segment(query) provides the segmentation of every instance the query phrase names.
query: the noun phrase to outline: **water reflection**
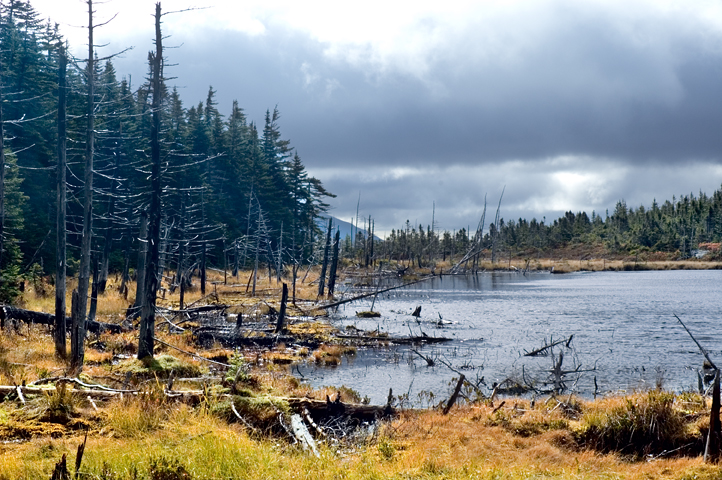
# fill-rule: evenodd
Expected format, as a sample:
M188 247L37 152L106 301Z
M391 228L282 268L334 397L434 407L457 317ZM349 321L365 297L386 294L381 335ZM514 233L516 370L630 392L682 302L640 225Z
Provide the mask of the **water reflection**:
M472 377L482 375L489 386L510 376L540 382L548 378L554 361L549 357L525 357L524 353L553 340L574 335L570 349L564 349L564 369L597 369L572 378L568 385L588 396L594 391L594 377L602 392L654 387L658 383L675 390L696 388L696 370L701 368L702 358L694 344L671 314L677 313L715 358L721 354L722 332L719 327L720 307L716 300L722 292L722 271L670 271L666 272L607 272L564 275L500 273L482 273L475 276L438 278L380 295L374 306L383 317L365 320L355 317L355 312L369 309L372 300L347 305L336 314L333 321L342 328L350 324L365 330L377 330L395 335L418 335L441 336L453 339L450 343L419 348L419 353L438 360L433 367L406 347L360 351L355 359L345 360L340 368L329 370L307 366L300 371L315 385L348 385L377 402L383 402L390 386L397 392L408 392L412 400L428 390L443 398L454 373L444 362ZM423 306L419 321L410 314L417 305Z

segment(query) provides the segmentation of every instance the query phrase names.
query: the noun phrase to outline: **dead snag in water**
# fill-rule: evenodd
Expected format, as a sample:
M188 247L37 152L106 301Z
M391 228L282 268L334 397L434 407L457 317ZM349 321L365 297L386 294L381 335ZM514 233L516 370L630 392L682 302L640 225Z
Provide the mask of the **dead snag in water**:
M435 365L435 360L430 357L425 356L416 350L414 349L410 349L412 352L416 354L427 362L427 366L431 367Z
M528 352L524 353L524 356L530 356L545 355L549 353L548 351L553 347L564 343L567 348L570 348L570 344L572 340L574 335L572 334L568 339L564 339L556 341L552 341L552 343L546 344L539 348Z
M698 347L705 358L709 363L714 370L719 370L716 366L709 356L709 355L705 348L699 343L679 317L675 313L673 315L679 322L687 332Z

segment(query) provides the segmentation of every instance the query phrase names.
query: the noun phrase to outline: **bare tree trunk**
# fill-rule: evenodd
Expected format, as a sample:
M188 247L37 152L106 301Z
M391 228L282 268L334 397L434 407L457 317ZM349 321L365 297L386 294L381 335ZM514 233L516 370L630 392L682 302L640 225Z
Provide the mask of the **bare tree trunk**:
M492 265L496 264L496 246L498 237L500 233L499 228L499 220L500 208L503 197L505 191L505 187L504 187L501 194L498 205L495 217L494 226L495 226L494 233L492 237Z
M2 72L3 66L0 58L0 273L2 270L2 262L4 250L4 231L5 209L5 164L4 141L4 123L2 105L3 100L2 91L3 82L2 79ZM0 282L6 281L1 276L0 278Z
M98 281L98 293L105 293L109 271L109 259L112 248L113 237L114 233L114 224L113 217L115 210L115 200L117 188L117 181L112 181L111 185L107 216L107 223L101 263ZM114 171L117 172L119 167L120 152L116 148L116 153L114 161Z
M97 257L94 262L93 275L93 279L91 291L91 295L90 308L88 314L88 322L94 322L96 317L97 307L97 299L99 291L99 267Z
M88 8L88 48L87 71L87 116L84 182L84 207L80 262L80 266L78 278L78 302L72 318L71 351L71 368L78 373L82 368L84 357L85 326L87 309L87 302L90 273L93 209L93 178L95 101L94 103L95 73L93 11L93 0L87 0Z
M318 296L323 296L325 288L325 279L327 271L330 245L331 241L332 219L333 218L329 217L329 222L327 230L326 241L324 252L324 256L323 260L321 273L319 279Z
M134 303L134 309L139 310L142 306L145 296L145 281L147 269L146 260L147 262L148 242L148 213L144 209L141 213L139 237L138 261L136 277L136 295Z
M66 132L67 125L66 120L66 103L67 97L66 82L67 58L65 48L61 45L59 51L58 96L58 132L57 161L56 250L55 312L54 338L55 342L55 355L63 359L67 357L66 340L66 243L67 239L66 226ZM0 138L2 134L2 116L0 112Z
M448 414L451 409L455 403L460 393L462 387L465 380L465 377L462 373L459 378L456 386L452 395L444 408L443 413L444 415Z
M126 241L126 248L124 256L124 267L123 269L121 283L118 289L119 293L127 300L129 276L130 249L132 243L131 241Z
M276 271L277 283L281 282L281 274L283 266L283 262L282 258L283 252L283 221L281 224L281 231L279 241L279 248Z
M340 236L340 232L341 231L337 230L335 237L333 254L331 264L329 275L328 294L329 297L333 297L335 289L336 277L338 263L339 253Z
M370 220L370 265L373 267L375 263L374 258L374 237L375 223L375 219L372 223Z
M709 462L718 460L720 456L720 436L722 428L720 421L720 410L721 406L720 397L720 371L716 370L714 379L712 404L710 414L710 425L704 455L704 461Z
M233 276L238 279L239 263L238 239L234 239L234 263Z
M160 121L162 94L161 89L163 54L161 28L161 4L156 2L155 15L155 53L151 53L153 95L152 100L151 145L151 159L152 163L151 180L151 199L149 211L149 229L148 233L149 245L145 284L145 299L141 308L141 318L138 351L137 357L141 359L153 356L155 321L155 311L159 281L161 210L161 186Z
M282 292L282 297L276 326L275 333L280 333L284 331L285 325L285 316L288 297L288 287L286 283L283 283Z
M206 291L206 250L205 231L202 235L202 250L201 254L200 277L201 294L205 297ZM201 208L203 228L205 229L205 204L203 192L202 191L201 204Z
M255 256L255 260L253 274L253 283L252 296L255 296L257 279L258 274L259 260L260 238L260 234L261 212L259 207L259 227L256 232L256 241Z
M201 260L199 276L200 276L201 294L204 295L206 294L206 244L203 240L202 247Z

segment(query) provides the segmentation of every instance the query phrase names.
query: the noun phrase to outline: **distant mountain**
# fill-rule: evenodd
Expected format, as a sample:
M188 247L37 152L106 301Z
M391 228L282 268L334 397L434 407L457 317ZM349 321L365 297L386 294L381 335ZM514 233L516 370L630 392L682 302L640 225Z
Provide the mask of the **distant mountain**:
M331 216L333 220L333 229L334 235L337 228L339 229L341 239L344 239L347 235L353 238L354 233L355 229L352 223L344 221L335 217ZM329 216L321 216L317 221L318 226L324 232L326 231L328 224L328 220ZM357 232L362 232L366 237L367 233L363 228L359 228ZM374 235L375 240L381 240L378 236Z

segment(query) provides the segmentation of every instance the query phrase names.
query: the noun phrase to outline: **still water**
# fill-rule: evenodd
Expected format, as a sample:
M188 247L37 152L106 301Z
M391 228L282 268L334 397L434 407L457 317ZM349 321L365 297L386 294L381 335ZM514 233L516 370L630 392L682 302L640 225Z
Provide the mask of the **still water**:
M371 299L348 304L336 313L331 322L342 329L350 325L365 330L377 330L400 336L423 335L452 338L448 343L416 347L423 355L437 360L432 367L406 346L377 349L361 349L355 357L344 358L341 367L323 368L308 365L300 367L299 373L314 386L331 385L351 387L377 404L384 403L390 387L398 394L409 393L409 400L420 406L431 391L439 399L449 396L451 378L457 375L444 362L449 364L473 380L483 377L486 391L508 377L535 383L540 389L548 378L553 359L549 356L525 357L524 353L540 347L545 343L574 335L570 348L555 346L554 353L564 352L563 370L591 370L567 376L566 385L583 395L591 396L596 389L602 393L652 388L659 384L668 389L677 391L697 389L697 371L701 369L703 358L697 347L673 315L677 314L718 364L722 362L722 330L721 326L722 271L648 271L644 272L603 272L556 275L547 274L483 273L473 276L437 277L428 281L380 295L373 308L383 315L379 318L363 320L356 317L354 312L370 309ZM419 321L410 314L419 304L422 308Z

